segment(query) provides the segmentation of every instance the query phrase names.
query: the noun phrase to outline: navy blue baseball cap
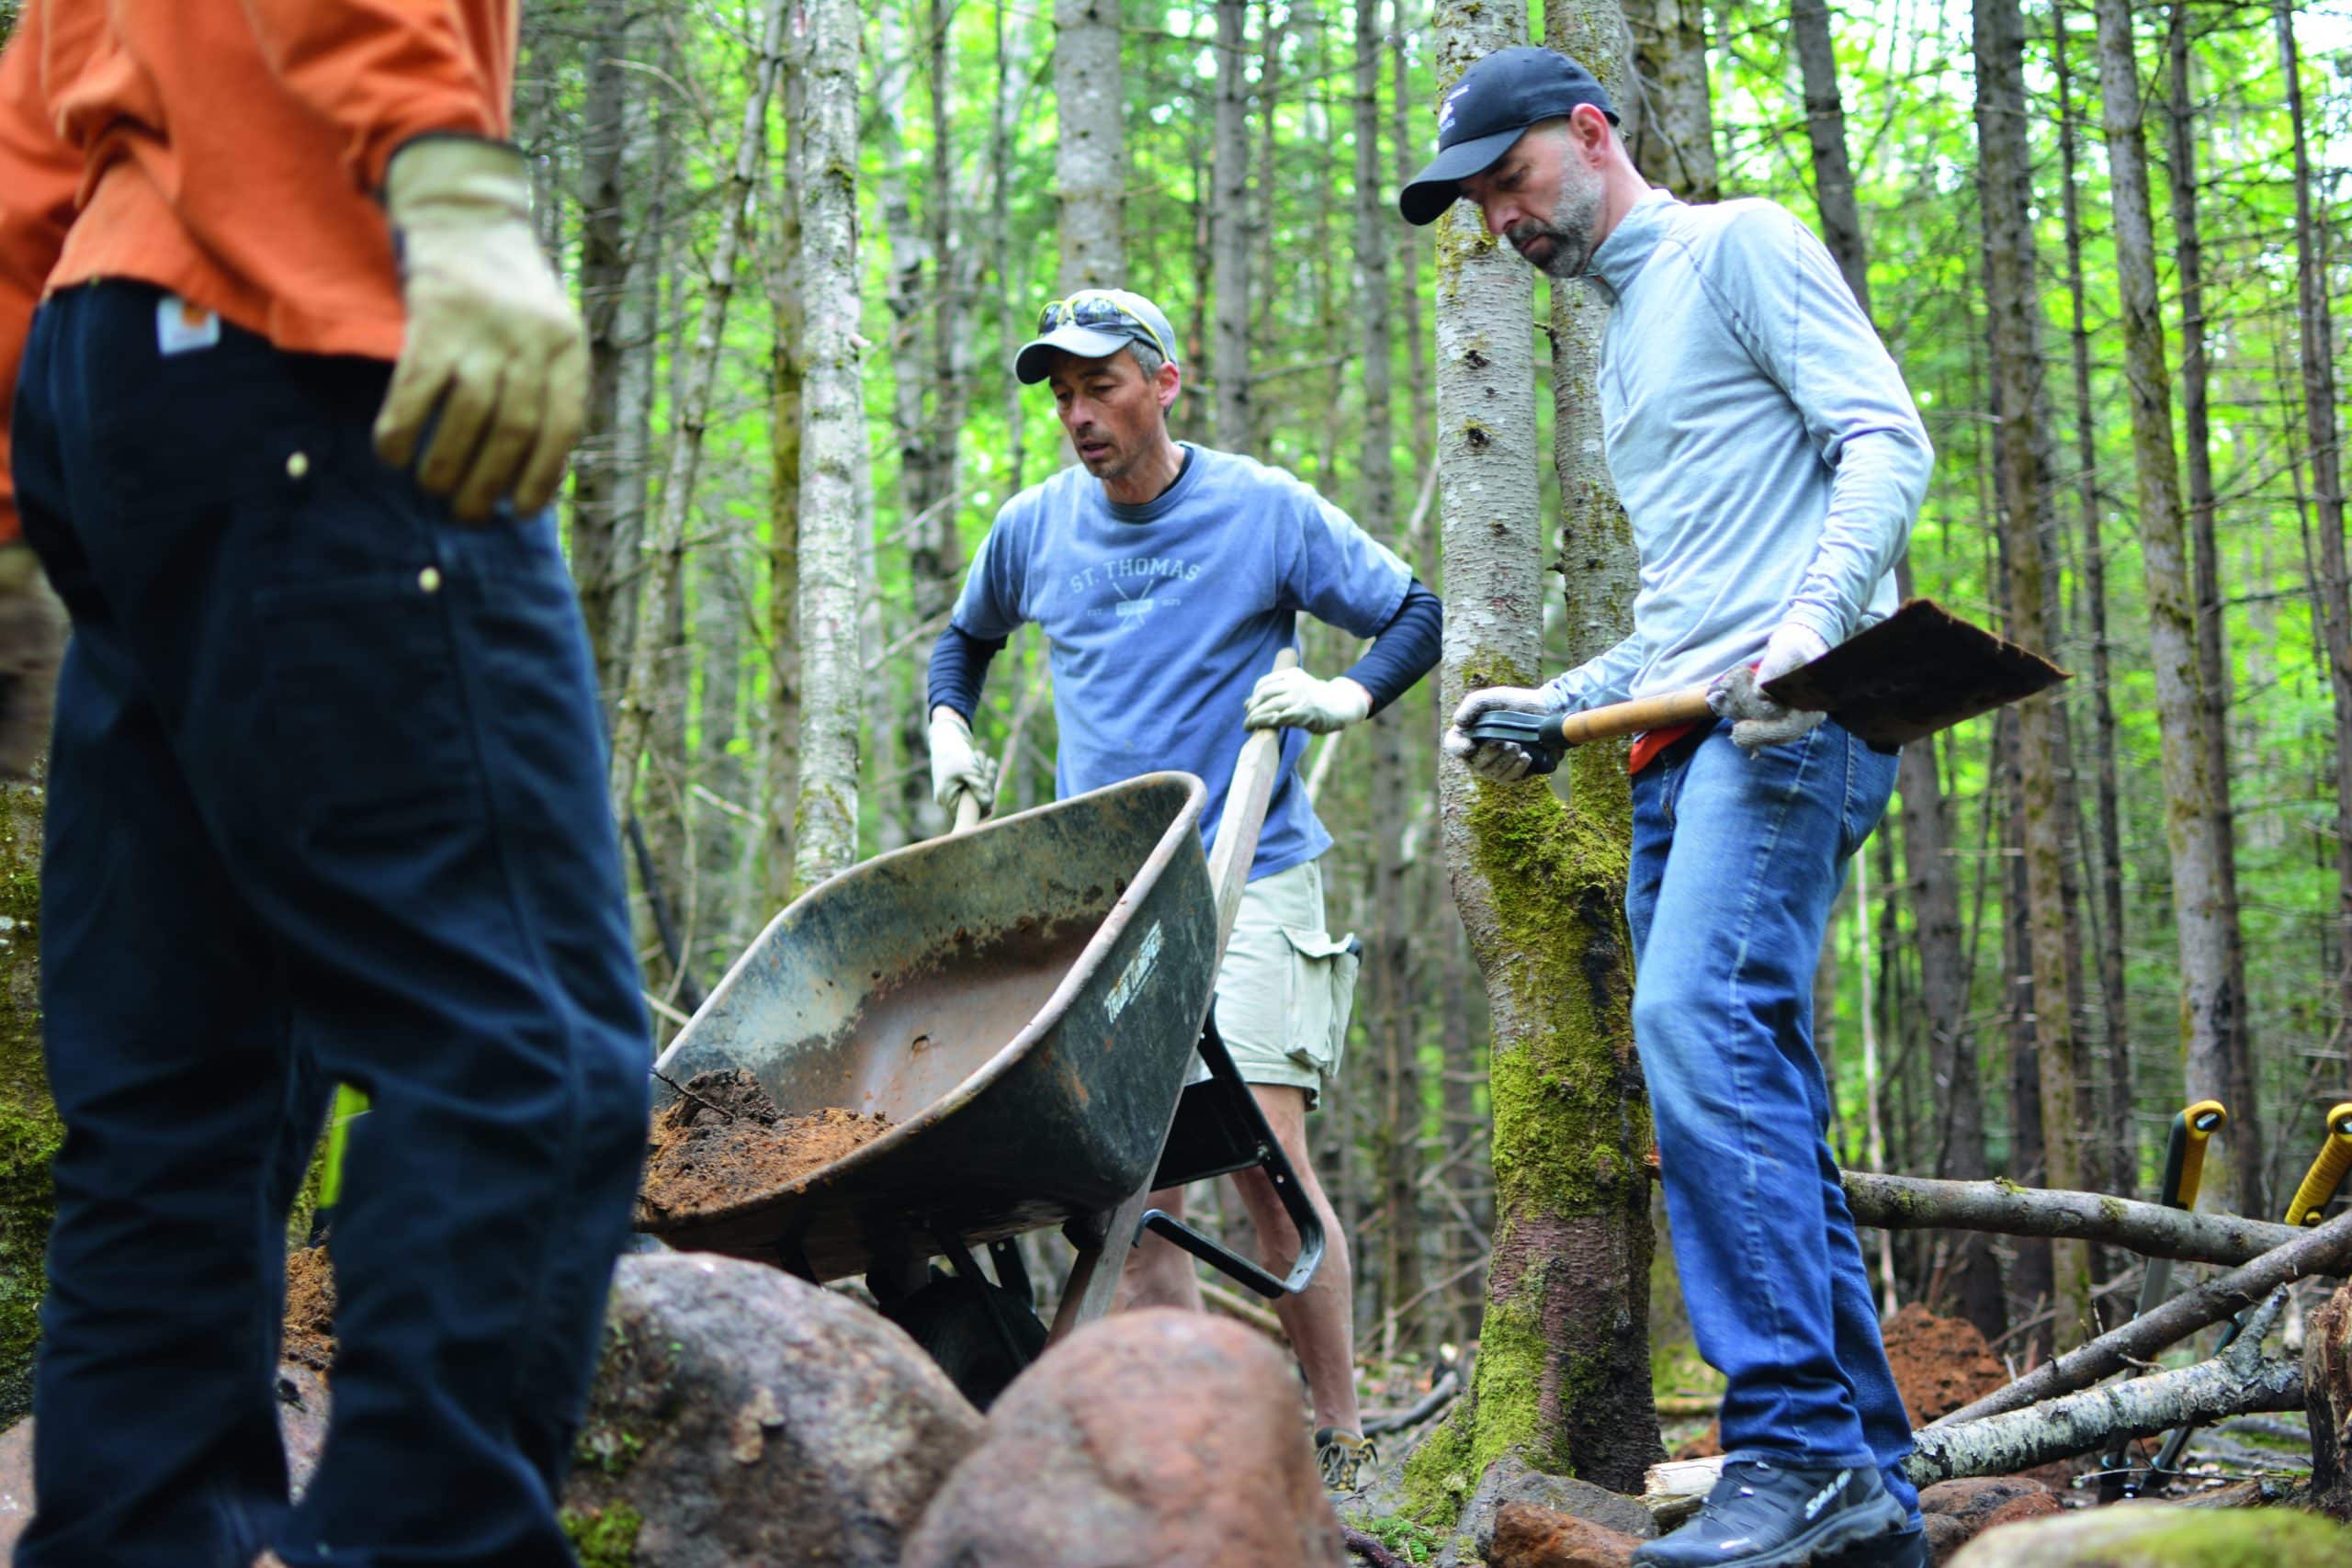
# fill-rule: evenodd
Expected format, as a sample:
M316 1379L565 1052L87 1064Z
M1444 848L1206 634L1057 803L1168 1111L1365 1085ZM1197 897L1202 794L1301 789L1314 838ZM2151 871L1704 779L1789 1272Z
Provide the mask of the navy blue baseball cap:
M1441 100L1437 157L1399 192L1399 210L1408 222L1421 226L1435 221L1460 195L1460 181L1481 173L1501 159L1530 126L1569 114L1578 105L1591 104L1615 124L1620 120L1606 92L1588 70L1572 58L1544 47L1524 46L1498 51L1475 62Z

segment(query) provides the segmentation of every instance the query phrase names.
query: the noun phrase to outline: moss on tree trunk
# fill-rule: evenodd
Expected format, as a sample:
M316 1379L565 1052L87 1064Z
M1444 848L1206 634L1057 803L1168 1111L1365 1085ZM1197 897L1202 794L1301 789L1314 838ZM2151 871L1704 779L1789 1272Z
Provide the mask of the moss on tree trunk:
M39 993L39 873L43 799L39 786L0 784L0 1422L29 1408L31 1363L38 1337L37 1311L45 1279L42 1258L53 1208L48 1165L62 1136L44 1074Z

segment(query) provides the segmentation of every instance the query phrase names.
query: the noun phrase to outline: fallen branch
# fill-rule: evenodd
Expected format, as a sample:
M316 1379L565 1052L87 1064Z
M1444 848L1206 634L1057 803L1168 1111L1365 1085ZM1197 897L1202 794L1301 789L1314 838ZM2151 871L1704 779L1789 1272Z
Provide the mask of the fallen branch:
M1346 1549L1375 1568L1411 1568L1411 1564L1388 1551L1377 1538L1352 1527L1342 1527Z
M1986 1232L2017 1236L2093 1239L2150 1257L2235 1266L2290 1242L2303 1232L2281 1224L2220 1214L2199 1213L2088 1192L2022 1188L2003 1180L1953 1181L1849 1171L1843 1175L1844 1190L1857 1224L1884 1229L1939 1228Z
M1905 1471L1920 1486L1962 1477L2009 1474L2122 1442L2228 1416L2303 1409L2303 1371L2293 1359L2263 1356L2259 1345L2284 1303L2284 1290L2275 1292L2254 1312L2238 1341L2214 1358L2191 1367L2116 1382L1985 1418L1930 1427L1917 1433Z
M1361 1431L1366 1437L1408 1429L1423 1423L1440 1412L1458 1395L1462 1384L1455 1372L1449 1369L1430 1391L1412 1405L1400 1411L1374 1414L1362 1420Z
M2080 1390L2128 1367L2149 1362L2160 1350L2257 1301L2291 1280L2316 1274L2343 1272L2352 1262L2352 1211L2315 1229L2301 1231L2293 1241L2265 1253L2252 1262L2184 1293L2151 1312L2053 1359L1995 1393L1932 1423L1928 1430L2003 1414Z

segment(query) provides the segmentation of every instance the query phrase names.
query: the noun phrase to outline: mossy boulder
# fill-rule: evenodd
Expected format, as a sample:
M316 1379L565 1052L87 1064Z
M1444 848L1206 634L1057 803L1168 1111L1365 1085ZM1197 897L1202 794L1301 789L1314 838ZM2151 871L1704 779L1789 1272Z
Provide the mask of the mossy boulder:
M1948 1568L2265 1568L2352 1562L2352 1530L2315 1515L2287 1508L2200 1509L2164 1504L2129 1504L2030 1519L1986 1530L1952 1558Z

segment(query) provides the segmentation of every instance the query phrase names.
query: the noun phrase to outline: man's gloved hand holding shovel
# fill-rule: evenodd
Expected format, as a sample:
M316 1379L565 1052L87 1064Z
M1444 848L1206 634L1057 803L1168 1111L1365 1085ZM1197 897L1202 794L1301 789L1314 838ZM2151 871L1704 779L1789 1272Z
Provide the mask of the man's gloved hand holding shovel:
M1734 720L1732 741L1751 757L1761 748L1792 742L1812 730L1826 716L1824 712L1792 709L1773 701L1762 692L1763 685L1826 654L1829 644L1809 626L1792 620L1781 623L1756 665L1739 664L1717 676L1707 690L1708 705L1717 716Z

